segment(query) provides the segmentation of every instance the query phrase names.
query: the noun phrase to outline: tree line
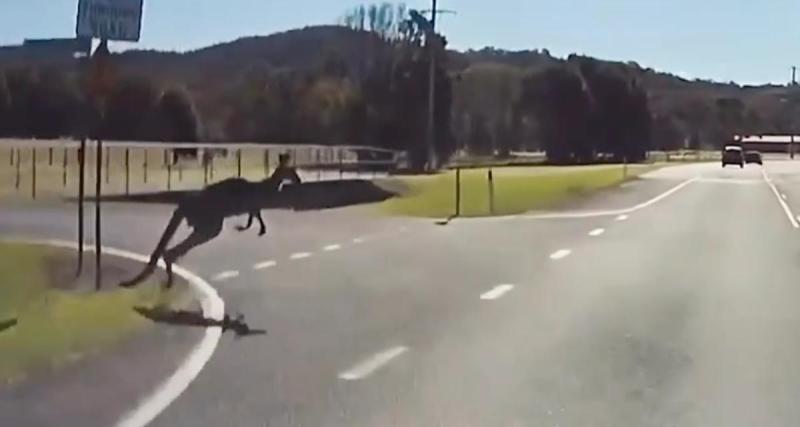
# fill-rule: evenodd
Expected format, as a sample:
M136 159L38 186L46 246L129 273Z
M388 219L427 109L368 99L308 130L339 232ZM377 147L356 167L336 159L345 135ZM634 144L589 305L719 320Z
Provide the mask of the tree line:
M99 136L107 139L118 140L195 142L199 140L199 121L189 96L184 90L174 88L160 89L150 80L132 77L122 79L116 82L103 101L102 115L98 114L86 95L85 83L77 72L70 72L54 67L20 67L0 71L0 137L13 137L46 139L64 137Z
M102 114L87 108L85 74L78 68L30 66L0 69L0 136L47 138L78 136L91 131L107 139L155 141L225 141L279 143L312 143L368 145L408 151L414 167L422 167L427 159L426 142L430 57L436 57L435 150L441 160L458 153L504 156L515 150L544 150L551 161L559 163L583 163L601 160L642 160L649 149L717 147L732 134L791 127L793 99L768 112L759 111L735 96L674 96L648 90L649 76L636 65L606 62L575 55L563 60L551 57L548 51L533 52L537 66L528 68L493 60L499 51L481 51L483 61L462 66L454 64L444 36L427 34L410 18L406 6L384 3L357 7L345 13L339 22L358 34L358 57L354 60L333 49L321 48L319 64L303 69L256 62L219 82L183 82L131 74L118 76L102 102ZM524 54L513 57L514 64L523 62Z

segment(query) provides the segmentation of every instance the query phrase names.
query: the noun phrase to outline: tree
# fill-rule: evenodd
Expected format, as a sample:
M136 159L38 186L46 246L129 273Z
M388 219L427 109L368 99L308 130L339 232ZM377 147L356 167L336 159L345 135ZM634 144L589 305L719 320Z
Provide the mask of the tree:
M118 82L106 99L103 120L100 130L103 138L121 140L151 140L158 139L158 119L154 114L159 98L158 91L151 81L143 78L128 78Z
M476 147L469 143L470 149L485 153L492 152L496 149L507 151L520 141L514 140L519 137L513 121L518 118L514 107L518 100L520 87L524 74L519 68L503 64L493 63L482 63L470 67L459 74L455 87L453 111L457 115L463 114L480 116L482 120L489 121L487 125L493 129L490 137L484 140L488 147ZM465 130L458 130L462 135Z
M720 138L731 139L733 135L739 135L743 133L745 129L745 106L741 99L734 97L720 97L715 101L717 118L719 129L718 133Z
M33 137L36 133L36 117L38 110L37 104L38 90L38 81L37 76L34 70L30 68L15 68L6 70L5 74L6 80L6 85L11 102L8 114L8 126L7 131L9 135L20 137Z
M588 134L592 136L593 150L597 153L611 154L618 162L624 159L631 161L643 161L650 143L652 121L647 94L633 77L627 73L625 68L601 64L599 61L589 58L574 56L568 62L572 62L590 101L591 112L590 128Z
M11 99L4 72L0 72L0 136L9 136L8 134L11 117L10 118L11 110Z
M550 161L557 163L588 162L593 159L592 147L589 142L588 133L590 117L589 99L584 91L581 79L564 65L551 67L543 71L534 73L524 79L518 107L522 111L531 112L537 119L544 148Z
M192 103L187 93L183 90L169 89L163 93L157 105L156 112L160 126L159 127L159 139L164 141L179 142L194 142L198 141L198 133L199 129L198 120Z

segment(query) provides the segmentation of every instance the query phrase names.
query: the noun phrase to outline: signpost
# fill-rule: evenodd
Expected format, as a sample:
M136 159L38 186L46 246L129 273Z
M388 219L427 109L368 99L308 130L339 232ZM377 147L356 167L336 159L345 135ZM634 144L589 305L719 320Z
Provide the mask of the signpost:
M94 108L90 109L93 113L89 133L98 132L103 115L105 97L112 88L113 72L110 62L111 58L108 48L108 40L136 42L140 40L143 5L143 0L79 0L76 24L76 34L78 38L91 40L96 38L102 40L91 59L91 66L87 91ZM102 182L102 138L97 134L95 185L95 234L96 256L95 286L99 290L101 283L101 204ZM83 179L86 147L84 138L81 145L81 180L79 202L79 273L82 265L83 227Z
M135 42L139 41L141 32L141 25L143 6L143 0L79 0L76 33L78 37L97 38L104 40L126 41Z

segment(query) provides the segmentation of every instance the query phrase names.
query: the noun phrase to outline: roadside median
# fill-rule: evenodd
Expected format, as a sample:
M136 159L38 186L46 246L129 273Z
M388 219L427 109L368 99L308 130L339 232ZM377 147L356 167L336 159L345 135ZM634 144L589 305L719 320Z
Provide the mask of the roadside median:
M93 274L87 261L87 269L81 277L75 277L75 259L77 255L74 251L41 245L5 242L0 241L0 316L0 348L0 383L11 384L17 383L32 375L43 375L52 370L71 364L109 348L147 325L148 321L133 311L132 307L140 305L188 305L191 299L186 286L180 285L168 292L161 291L159 283L152 281L134 290L119 289L114 283L136 271L140 264L108 255L104 260L104 287L97 293L93 288Z
M578 197L603 189L613 187L654 169L657 165L633 165L551 166L529 167L503 167L491 169L493 178L491 187L488 177L489 168L464 169L460 171L460 217L474 217L512 215L539 209L551 209ZM456 211L456 171L448 171L441 174L400 177L386 180L383 184L396 190L401 196L382 202L380 207L384 212L395 215L435 218L451 217Z

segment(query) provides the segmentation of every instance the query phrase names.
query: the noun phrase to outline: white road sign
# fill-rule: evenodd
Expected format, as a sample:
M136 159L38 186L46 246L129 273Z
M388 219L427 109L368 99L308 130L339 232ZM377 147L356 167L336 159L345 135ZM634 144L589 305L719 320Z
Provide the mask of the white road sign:
M142 14L143 0L79 0L76 33L78 37L84 37L123 41L138 41L140 37Z

